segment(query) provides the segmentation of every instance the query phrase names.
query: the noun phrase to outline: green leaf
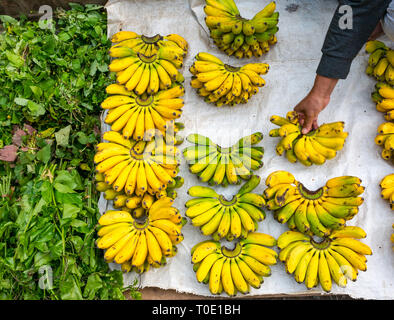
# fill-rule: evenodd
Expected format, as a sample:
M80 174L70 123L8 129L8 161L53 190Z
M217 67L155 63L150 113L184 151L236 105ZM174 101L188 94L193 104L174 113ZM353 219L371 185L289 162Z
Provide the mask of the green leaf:
M60 296L62 300L83 300L81 290L77 283L73 275L68 275L64 280L60 282Z
M71 130L71 125L69 125L66 127L61 129L57 132L55 134L55 138L58 146L67 147L69 144L69 138Z
M20 106L27 106L29 100L28 99L16 97L14 100L15 103Z
M48 144L36 153L36 158L44 163L48 163L51 158L51 146L52 145Z
M91 300L95 297L97 292L103 287L103 283L101 278L100 278L98 274L91 274L88 278L84 291L83 295L85 299Z
M27 106L30 112L33 117L38 117L44 115L46 111L43 105L36 103L30 100L27 102Z
M68 220L75 219L80 211L80 208L72 204L65 203L63 206L62 220Z
M8 15L0 15L0 19L3 23L7 23L11 24L16 25L18 24L18 20L17 20L12 17Z
M5 53L10 63L14 65L14 66L19 68L23 66L25 62L20 56L15 54L10 51L6 51Z
M40 99L42 95L42 93L43 93L41 88L37 86L30 86L30 88L32 91L36 99Z

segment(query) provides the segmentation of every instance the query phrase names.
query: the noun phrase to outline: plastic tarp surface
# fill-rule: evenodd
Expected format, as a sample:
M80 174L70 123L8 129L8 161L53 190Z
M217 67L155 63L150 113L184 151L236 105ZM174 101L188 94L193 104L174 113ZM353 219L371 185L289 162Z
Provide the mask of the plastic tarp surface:
M144 1L110 0L106 5L108 16L108 37L120 30L129 30L146 35L178 33L189 42L189 50L182 72L185 78L185 105L180 120L186 127L180 133L185 137L191 133L199 133L207 136L223 147L231 146L240 138L257 131L264 133L264 138L260 143L265 149L264 166L255 173L261 176L262 182L254 192L262 193L265 187L264 182L268 174L276 170L288 170L311 191L323 186L329 178L344 175L354 175L361 178L366 189L363 195L365 200L358 214L346 224L361 226L368 235L362 241L372 247L373 255L368 257L368 271L359 273L356 283L349 281L345 289L333 284L331 294L347 294L354 298L375 299L394 299L394 254L390 240L394 215L387 201L381 199L379 183L384 176L393 172L392 165L380 157L381 148L374 143L378 125L385 121L382 114L376 110L370 96L376 81L365 74L368 57L362 49L353 62L348 78L339 82L326 109L319 115L319 125L326 122L345 121L345 129L349 134L344 147L335 158L320 166L305 167L301 164L288 162L285 157L276 155L275 148L278 138L268 137L269 130L278 127L269 122L270 115L284 115L290 110L307 94L313 83L317 66L321 56L321 49L327 29L337 4L334 0L294 1L277 1L277 9L280 14L278 42L267 54L260 58L238 60L219 51L208 36L208 31L204 21L203 0L158 0ZM197 53L202 51L212 53L231 65L238 66L248 62L264 62L270 64L270 71L264 77L266 85L244 105L218 108L204 102L190 86L191 75L188 69ZM186 239L178 245L178 255L169 259L166 266L158 269L152 268L140 278L142 287L155 287L211 297L208 286L197 282L190 260L190 250L196 243L208 239L189 222L182 228ZM290 295L324 293L320 286L308 291L304 284L298 284L292 275L286 274L283 263L279 262L271 268L273 274L265 279L260 289L251 289L250 295ZM174 205L184 214L184 203L190 198L187 194L188 187L201 184L195 175L191 174L183 160L179 175L185 178L185 185L179 191ZM266 211L267 217L259 226L258 231L277 237L288 229L274 220L271 212ZM236 2L243 17L250 18L267 4L269 0L261 1L244 0ZM217 188L218 192L230 197L238 190L239 186L230 186L226 188ZM131 273L124 275L125 285L131 284L138 275ZM101 197L100 203L101 213L112 207ZM391 44L386 36L380 38L390 47ZM103 123L102 132L111 129ZM186 140L179 149L190 145ZM112 269L119 265L111 264Z

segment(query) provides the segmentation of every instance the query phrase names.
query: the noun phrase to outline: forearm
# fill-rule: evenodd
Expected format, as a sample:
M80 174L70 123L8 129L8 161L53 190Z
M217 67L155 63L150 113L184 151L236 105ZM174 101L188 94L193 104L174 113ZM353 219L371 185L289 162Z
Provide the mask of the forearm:
M339 79L334 78L330 78L317 74L315 78L314 84L309 94L320 98L328 102L333 91Z
M384 15L391 0L361 0L357 1L341 0L336 10L329 27L322 49L323 54L317 70L317 74L328 78L345 79L349 72L351 64L353 60L367 40L379 21ZM343 14L340 13L339 8L344 5L349 5L352 9L352 18L353 20L351 29L342 29L340 25L340 20Z

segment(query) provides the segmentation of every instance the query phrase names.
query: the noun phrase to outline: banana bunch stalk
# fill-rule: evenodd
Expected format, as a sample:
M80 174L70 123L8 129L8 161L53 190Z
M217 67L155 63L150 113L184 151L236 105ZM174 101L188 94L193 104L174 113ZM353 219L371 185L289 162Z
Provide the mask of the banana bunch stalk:
M266 208L274 213L274 218L280 223L286 223L291 230L296 230L305 234L323 237L330 233L332 229L337 229L343 227L347 221L353 218L359 211L359 206L365 201L360 195L364 192L365 188L361 185L361 179L354 176L342 176L329 179L323 187L315 191L308 190L302 183L298 182L292 174L285 171L279 170L271 173L266 179L265 183L267 187L262 194L266 200Z
M394 87L393 89L394 81L394 50L390 49L382 42L378 40L375 40L366 42L365 51L370 54L368 58L368 63L366 71L366 74L375 78L377 82L375 86L375 90L371 93L371 98L376 104L377 111L384 113L385 119L389 121L394 119Z
M119 192L123 190L129 196L134 195L141 197L147 192L152 195L160 194L170 185L175 184L174 179L177 175L179 171L179 152L175 145L167 144L164 139L158 137L150 141L137 141L124 139L121 134L114 131L108 131L103 134L103 139L109 142L101 142L96 147L97 152L94 157L94 161L96 166L96 172L103 174L105 183L111 186L114 191Z
M179 124L175 123L175 120L180 118L182 114L182 108L184 104L184 100L180 97L184 95L184 87L181 85L176 85L169 89L160 91L149 96L146 92L141 95L137 95L132 91L128 91L123 85L115 84L110 84L106 89L108 96L101 104L102 109L108 110L104 123L111 124L111 131L121 132L125 139L144 140L151 140L155 135L157 131L164 135L168 131L170 134L179 132Z
M247 136L243 137L235 144L228 148L223 148L213 142L210 138L197 134L191 134L186 137L187 141L195 145L183 148L183 155L189 166L189 171L198 176L201 181L213 185L218 185L227 186L230 184L239 184L243 180L249 180L255 170L259 170L263 165L262 159L264 154L264 148L255 145L263 139L263 133L257 132Z
M276 239L268 234L258 233L249 233L248 237L235 242L233 250L221 245L219 241L211 240L207 240L199 243L194 246L191 251L191 259L196 276L197 281L209 285L209 289L212 294L219 295L224 291L229 296L234 296L239 292L243 294L249 293L251 287L258 289L264 281L264 277L269 277L271 274L270 266L276 264L278 255L277 252L270 248L276 245Z
M381 152L381 155L383 159L393 161L394 157L393 158L394 144L394 123L392 122L386 122L379 125L377 130L377 134L374 140L376 144L381 146L383 148Z
M200 52L195 56L196 61L190 66L189 70L193 75L190 83L193 88L197 89L197 93L204 98L205 102L214 104L218 107L225 105L234 106L234 105L247 103L250 98L259 91L259 88L265 86L265 80L260 76L267 73L269 69L269 65L265 63L251 63L238 67L231 66L223 63L220 59L213 55L205 52Z
M277 245L280 250L278 258L285 266L287 272L294 275L295 280L299 283L304 283L307 289L314 288L320 284L321 288L326 292L331 292L333 282L340 287L347 287L347 280L356 281L359 270L363 271L367 271L367 259L364 255L371 255L372 251L370 247L359 240L366 237L366 233L362 228L354 226L346 226L342 228L331 232L326 236L317 241L314 238L297 231L287 231L280 235L277 241Z
M335 122L321 125L318 129L312 131L305 135L301 133L302 128L299 122L297 113L294 111L290 111L283 117L275 115L271 116L270 121L281 128L271 129L268 136L275 137L282 137L276 147L276 153L280 156L284 154L287 159L292 163L299 162L305 166L318 165L324 164L328 159L332 159L337 155L337 151L342 149L349 133L343 131L344 127L344 122Z
M111 201L114 208L131 213L134 218L138 218L146 214L152 204L157 200L163 197L169 197L173 199L177 198L177 190L183 186L184 178L180 176L175 176L172 184L167 185L166 189L162 189L160 193L153 193L151 189L142 196L132 195L127 195L123 190L118 192L105 182L105 176L101 173L97 173L95 176L95 187L98 192L103 192L104 199Z
M384 199L388 201L392 210L394 210L394 174L390 174L386 176L380 181L381 195L382 199Z
M183 68L183 60L185 53L183 49L173 46L165 46L161 47L156 51L148 55L136 51L132 48L118 44L111 47L109 53L110 57L114 58L109 65L109 70L116 73L116 83L123 84L128 91L134 91L136 95L141 95L145 92L150 95L156 93L160 90L165 90L171 88L174 84L184 82L184 76L177 70ZM133 39L124 41L132 41Z
M201 186L193 186L188 191L188 195L194 197L185 203L187 209L185 214L190 219L193 226L199 227L202 234L206 236L211 235L215 241L225 238L229 241L241 237L245 239L250 232L255 232L258 228L258 223L266 218L263 208L265 201L261 195L251 192L260 184L260 177L254 175L251 179L242 186L237 193L231 200L227 200L223 195L219 195L215 190L209 187Z
M179 35L175 34L170 34L166 36L161 36L160 34L150 37L143 35L138 35L137 33L130 31L120 31L111 36L111 42L114 43L114 48L122 47L132 49L137 53L141 53L146 56L150 56L157 53L161 47L171 47L176 49L180 53L182 58L186 56L188 49L188 44L186 40Z
M203 9L206 15L205 22L210 31L210 36L219 49L223 51L230 56L232 55L239 59L243 58L260 57L270 50L270 46L275 44L277 41L276 33L278 32L279 12L275 12L276 6L274 1L268 4L251 19L242 18L239 11L233 0L206 0L206 4Z
M157 268L163 266L167 263L167 258L172 257L177 253L176 245L183 241L182 227L185 223L185 220L176 208L172 206L174 200L167 197L163 197L152 204L145 219L134 219L128 211L122 211L110 210L101 216L99 220L97 247L105 250L104 257L107 263L114 262L121 265L122 270L126 272L133 271L140 273L148 270L151 266Z

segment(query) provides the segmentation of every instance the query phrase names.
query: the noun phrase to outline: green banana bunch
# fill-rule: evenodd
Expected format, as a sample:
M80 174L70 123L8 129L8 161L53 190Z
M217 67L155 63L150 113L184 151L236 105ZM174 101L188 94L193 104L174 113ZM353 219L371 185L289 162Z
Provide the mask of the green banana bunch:
M205 22L210 31L210 36L218 48L230 56L232 55L239 59L243 58L260 57L270 50L270 46L274 45L277 41L276 33L278 32L279 12L275 12L276 6L274 0L268 4L251 19L246 19L241 16L233 0L224 2L219 0L206 0L206 5L204 6L205 18Z
M296 230L304 234L323 237L329 234L333 230L343 227L347 221L353 218L359 212L359 207L365 201L360 195L364 192L365 188L361 185L361 179L354 176L341 176L329 179L323 187L315 191L310 191L290 173L282 170L271 172L266 179L265 183L267 187L262 194L266 200L266 208L274 212L274 218L281 223L286 223L291 230Z
M264 153L264 148L255 145L262 140L263 136L261 132L257 132L242 138L235 144L228 148L223 148L213 142L207 137L197 134L191 134L186 137L187 141L194 144L183 149L183 155L189 166L189 171L198 176L201 181L213 185L219 185L226 186L230 184L239 184L243 180L249 180L255 170L259 169L264 165L262 160Z
M238 292L245 294L250 293L250 287L258 289L264 281L264 277L271 276L271 271L270 266L276 264L278 255L277 252L270 248L276 245L276 239L268 234L260 233L249 233L248 237L236 242L233 249L222 246L219 241L212 240L208 240L195 244L191 250L191 260L196 276L197 281L209 285L210 293L220 295L223 291L229 296L235 296Z
M343 131L344 127L344 122L335 122L320 125L318 129L312 131L305 135L301 133L301 126L298 120L298 114L294 111L288 111L286 118L275 115L271 116L270 121L281 128L271 129L268 136L275 137L282 137L276 147L276 153L280 156L284 154L289 161L293 163L298 162L306 166L317 165L323 165L328 159L332 159L337 155L337 151L342 149L349 133Z
M188 195L194 197L185 203L186 209L185 215L191 220L192 225L199 228L203 235L207 236L211 235L216 241L225 238L230 241L234 239L247 237L248 234L257 230L259 222L265 219L265 214L263 207L265 204L265 200L261 195L251 192L260 184L260 176L253 175L239 190L232 198L231 200L227 200L223 195L220 195L212 188L204 186L194 186L188 189Z
M294 275L295 280L299 283L304 283L307 288L310 289L320 284L321 288L326 292L331 292L333 282L341 287L346 287L348 280L357 281L358 270L367 271L366 259L365 255L371 255L372 251L370 247L358 240L366 237L365 231L359 227L353 226L346 226L330 232L319 241L317 241L312 237L297 231L287 231L281 234L277 240L277 245L280 250L278 257L280 261L284 263L287 272Z
M247 103L250 98L260 90L258 89L265 85L265 80L260 76L267 73L269 69L269 65L265 63L252 63L246 64L241 67L236 67L225 64L220 59L213 55L206 52L200 52L196 55L194 63L190 66L189 70L193 75L190 83L193 88L197 89L198 94L203 97L206 102L215 104L218 107L225 105L234 106L234 105Z

